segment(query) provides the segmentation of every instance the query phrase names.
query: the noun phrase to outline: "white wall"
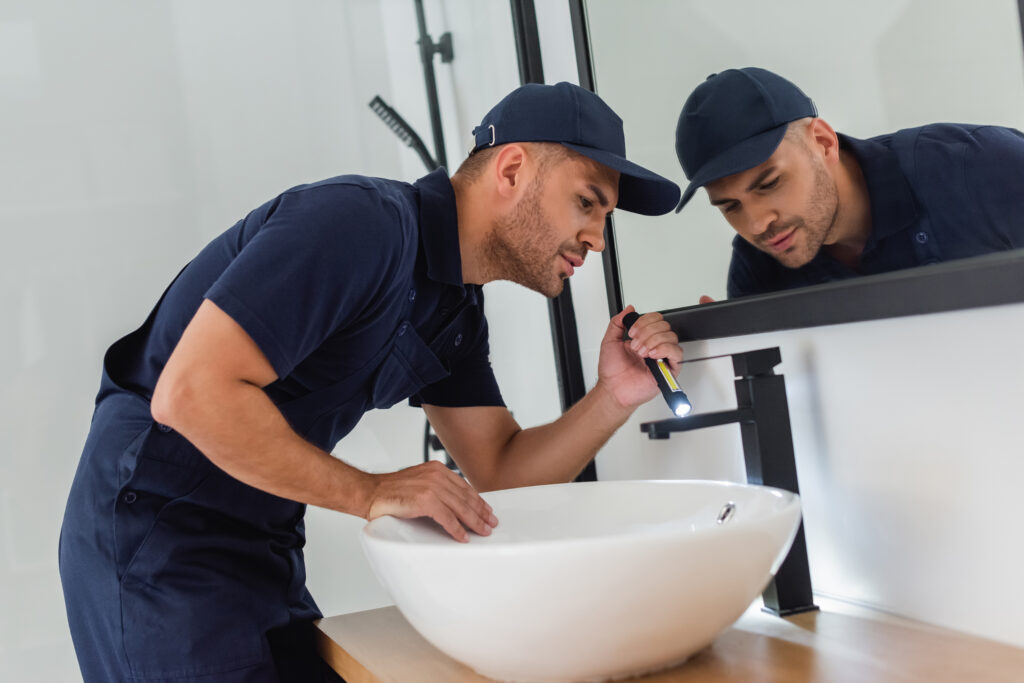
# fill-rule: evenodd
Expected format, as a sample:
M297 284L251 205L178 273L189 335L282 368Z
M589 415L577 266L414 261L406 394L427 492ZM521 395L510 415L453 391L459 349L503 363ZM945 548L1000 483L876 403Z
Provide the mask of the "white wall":
M67 493L89 424L104 348L140 323L174 273L210 239L254 207L292 185L352 171L413 181L425 172L417 155L399 142L366 106L376 93L398 109L432 148L412 0L219 0L164 0L144 4L127 0L0 0L0 231L4 257L0 277L0 354L7 360L0 369L0 681L80 681L65 619L56 562L57 536ZM504 0L427 0L428 27L436 40L445 29L454 32L456 62L437 67L449 158L454 165L466 154L470 128L497 99L518 84L508 5ZM496 370L507 400L525 425L545 421L559 412L544 299L499 285L487 288ZM309 584L327 614L346 612L389 602L365 564L356 536L363 520L311 508L307 523ZM417 463L421 456L423 412L402 406L370 414L335 453L365 469L382 472Z
M1018 527L1024 518L1024 496L1019 495L1024 466L1019 416L1024 412L1024 366L1018 361L1024 340L1024 304L687 343L682 346L689 360L778 345L784 361L777 371L786 377L813 584L817 592L1024 647L1024 547ZM675 435L668 441L650 441L638 430L641 422L670 417L660 397L642 407L597 456L600 479L675 478L745 479L738 428L730 425ZM679 379L700 413L736 407L731 364L727 358L686 365ZM589 387L596 381L596 345L587 345L605 329L607 313L604 291L598 286L582 287L581 277L598 281L588 270L574 281L574 298ZM564 9L538 6L547 39L543 46L548 64L558 50L571 52L571 35ZM641 285L663 288L662 297L690 295L660 281L649 280ZM661 84L668 64L638 83ZM666 307L688 305L689 300L666 298ZM634 149L627 131L627 149ZM641 97L634 107L647 106Z

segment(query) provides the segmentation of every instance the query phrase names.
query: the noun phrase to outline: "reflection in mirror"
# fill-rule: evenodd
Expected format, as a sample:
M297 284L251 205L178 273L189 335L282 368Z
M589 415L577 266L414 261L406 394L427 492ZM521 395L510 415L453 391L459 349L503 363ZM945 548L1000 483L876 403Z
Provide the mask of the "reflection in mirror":
M740 240L743 259L730 295L748 294L921 265L1021 246L1020 226L1006 219L1020 215L1004 199L1024 202L1024 193L1011 190L1024 173L1024 139L1012 132L990 128L933 128L917 135L888 136L899 130L948 121L1024 128L1024 64L1018 6L1014 0L992 0L981 7L956 0L872 0L839 6L802 1L714 3L701 0L654 0L626 5L612 0L585 1L596 89L624 118L630 152L638 161L687 185L674 149L676 125L685 100L711 74L748 66L762 67L786 78L816 103L820 123L800 130L807 138L783 138L786 120L779 120L766 157L739 152L740 164L724 167L731 175L711 186L712 199L730 200L715 208L701 189L680 213L652 219L616 214L615 233L623 299L643 310L662 310L695 304L701 295L725 299L734 236L745 234L761 251ZM728 107L732 93L722 89L713 122L692 128L690 174L732 147L728 136L755 117L753 99ZM805 233L817 210L819 224L832 230L818 259L798 271L779 266L779 260L798 266L806 254ZM795 204L776 205L767 198L773 193L796 193ZM788 141L799 154L761 165L776 152L785 155ZM759 130L738 137L745 141Z

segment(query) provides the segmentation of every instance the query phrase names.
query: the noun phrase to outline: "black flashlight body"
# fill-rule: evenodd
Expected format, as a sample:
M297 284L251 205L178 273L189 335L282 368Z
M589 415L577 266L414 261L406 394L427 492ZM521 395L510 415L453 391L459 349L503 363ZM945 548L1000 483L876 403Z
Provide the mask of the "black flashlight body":
M681 417L689 413L691 405L688 398L676 381L666 360L662 359L654 359L647 357L644 361L654 378L667 404L674 414ZM628 332L639 317L638 313L632 312L623 317L623 324Z

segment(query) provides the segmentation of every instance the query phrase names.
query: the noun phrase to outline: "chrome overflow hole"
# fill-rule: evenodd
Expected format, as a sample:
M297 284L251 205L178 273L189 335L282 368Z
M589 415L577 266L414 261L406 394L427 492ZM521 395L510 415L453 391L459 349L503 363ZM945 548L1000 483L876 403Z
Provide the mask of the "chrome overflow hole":
M717 520L717 524L721 525L730 520L735 515L736 505L732 501L723 506L718 515Z

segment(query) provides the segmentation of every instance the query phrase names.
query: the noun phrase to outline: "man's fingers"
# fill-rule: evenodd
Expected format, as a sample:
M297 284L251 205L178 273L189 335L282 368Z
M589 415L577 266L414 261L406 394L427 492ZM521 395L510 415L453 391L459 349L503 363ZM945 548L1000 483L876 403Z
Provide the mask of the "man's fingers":
M497 525L497 518L493 513L493 509L472 487L465 479L444 466L444 472L448 478L448 482L452 485L453 494L460 497L469 508L479 517L492 527Z
M658 358L667 358L677 360L682 360L682 352L678 345L678 336L673 332L669 323L660 314L652 313L641 317L629 331L631 339L628 343L630 348L641 357Z
M629 305L610 320L608 327L606 329L602 344L609 343L613 343L621 340L625 327L623 319L628 313L636 311L633 306Z
M489 535L493 525L489 523L494 516L490 507L465 480L437 461L432 461L421 466L427 471L425 476L430 482L428 501L430 496L436 499L437 503L452 514L461 527L467 528L480 535ZM448 513L441 512L443 518L448 521ZM434 514L426 513L441 522ZM461 538L452 534L457 539Z
M678 343L678 338L676 334L669 329L647 335L641 340L635 340L637 343L636 351L642 355L648 355L647 352L662 344L667 344Z
M468 535L462 524L454 513L448 508L442 505L438 505L433 513L425 515L431 518L436 522L457 541L465 543L469 541Z
M699 304L704 304L713 303L716 301L708 295L701 295L699 298Z
M370 519L386 514L402 518L429 517L442 526L449 535L462 542L468 541L467 529L481 535L489 535L497 522L492 509L466 481L436 460L386 475L371 506Z
M450 497L439 496L441 502L453 512L464 526L481 535L489 535L492 529L497 523L497 519L489 505L472 490L468 491L460 488L451 487L447 492Z

